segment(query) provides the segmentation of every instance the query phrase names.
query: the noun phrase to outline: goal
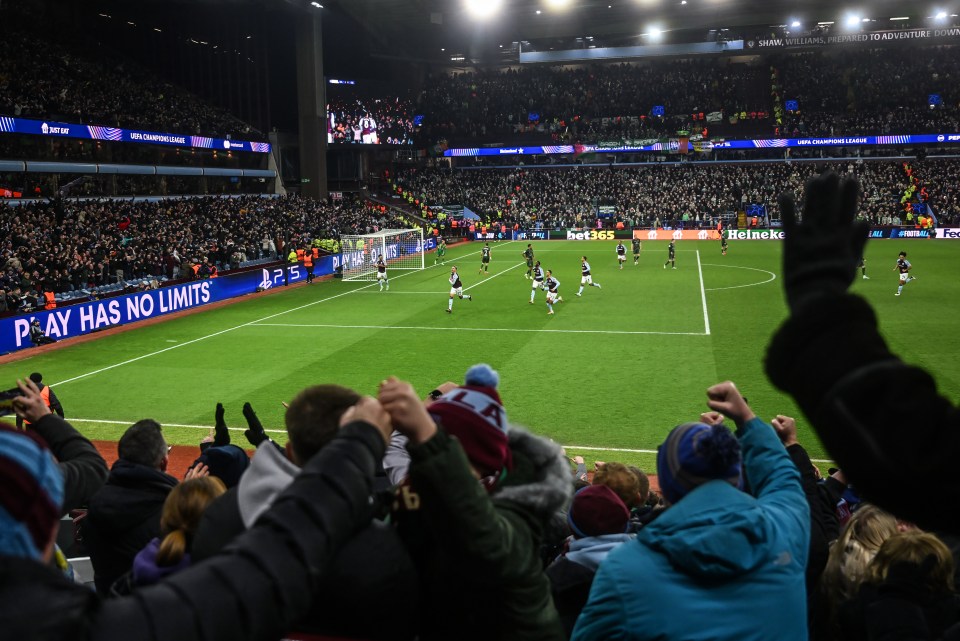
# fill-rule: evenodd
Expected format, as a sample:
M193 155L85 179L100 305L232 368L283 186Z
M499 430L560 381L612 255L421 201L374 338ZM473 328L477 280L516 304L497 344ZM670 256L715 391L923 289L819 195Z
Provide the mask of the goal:
M343 281L374 281L376 276L376 264L378 257L383 256L389 272L400 270L407 271L425 269L423 233L421 228L383 230L377 233L362 235L342 235L341 242L343 261Z

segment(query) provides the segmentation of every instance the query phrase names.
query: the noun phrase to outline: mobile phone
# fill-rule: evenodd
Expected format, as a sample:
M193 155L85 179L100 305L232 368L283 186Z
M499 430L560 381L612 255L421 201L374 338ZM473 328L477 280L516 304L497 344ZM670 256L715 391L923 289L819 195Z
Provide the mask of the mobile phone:
M15 388L1 392L0 393L0 416L14 413L13 402L14 399L23 395L19 388Z

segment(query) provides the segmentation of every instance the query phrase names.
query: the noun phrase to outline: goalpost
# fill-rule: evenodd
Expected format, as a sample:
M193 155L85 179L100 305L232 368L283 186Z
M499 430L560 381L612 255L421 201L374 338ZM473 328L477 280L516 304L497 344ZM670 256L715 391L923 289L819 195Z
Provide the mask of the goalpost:
M420 227L413 229L392 229L364 235L341 235L341 246L343 258L343 281L375 281L377 257L383 256L388 272L397 271L423 270L425 266L423 231Z

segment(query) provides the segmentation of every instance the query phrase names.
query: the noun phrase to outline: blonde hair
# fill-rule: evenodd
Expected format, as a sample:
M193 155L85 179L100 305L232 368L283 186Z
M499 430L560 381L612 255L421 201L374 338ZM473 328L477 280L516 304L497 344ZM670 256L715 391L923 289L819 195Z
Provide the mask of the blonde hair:
M840 605L854 596L866 577L867 568L885 541L898 533L896 517L873 505L864 504L853 515L838 538L831 546L827 563L821 578L821 588L827 600L831 620L835 622L836 612Z
M174 566L181 562L189 548L189 543L196 531L203 513L212 502L227 491L220 478L209 476L184 481L173 488L164 503L161 519L161 531L162 537L156 558L157 565L165 567Z
M917 566L924 570L925 586L933 593L953 592L954 586L954 562L951 551L939 538L932 534L913 531L893 535L883 543L867 570L866 582L877 584L885 582L892 566L902 562ZM934 562L931 567L929 560L932 556Z

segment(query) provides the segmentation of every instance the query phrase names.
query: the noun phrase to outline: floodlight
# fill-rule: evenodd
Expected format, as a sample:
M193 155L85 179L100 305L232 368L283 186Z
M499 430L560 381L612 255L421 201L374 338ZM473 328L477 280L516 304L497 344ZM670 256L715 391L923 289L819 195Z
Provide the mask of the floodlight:
M947 15L946 11L940 11L936 12L935 17L938 20L945 20L947 16Z
M849 28L853 28L859 25L861 20L860 16L854 14L850 14L845 20L845 25Z
M559 10L567 8L570 4L570 0L545 0L547 6L552 9Z
M504 0L465 0L465 5L467 12L476 18L482 20L489 19L501 9Z
M793 28L798 28L801 26L801 22L798 20L795 20L791 21L790 26Z

